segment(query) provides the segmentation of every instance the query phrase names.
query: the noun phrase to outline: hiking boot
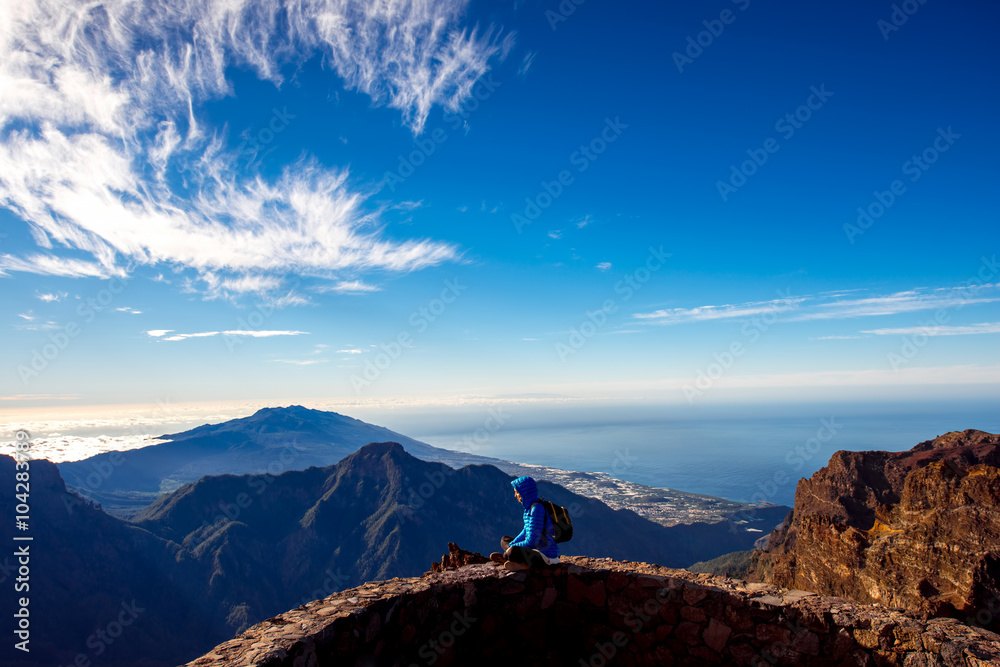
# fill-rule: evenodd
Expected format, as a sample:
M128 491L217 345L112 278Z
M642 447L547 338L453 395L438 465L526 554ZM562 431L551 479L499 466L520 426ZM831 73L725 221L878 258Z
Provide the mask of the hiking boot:
M525 571L531 569L529 565L522 563L517 563L509 560L503 563L504 570L517 572L518 571Z
M490 556L490 560L494 563L503 565L502 564L507 560L502 552L493 552Z

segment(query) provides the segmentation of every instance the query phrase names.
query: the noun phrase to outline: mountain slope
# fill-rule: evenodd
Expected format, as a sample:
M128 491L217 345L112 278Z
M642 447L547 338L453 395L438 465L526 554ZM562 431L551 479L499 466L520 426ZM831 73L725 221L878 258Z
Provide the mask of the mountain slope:
M14 483L0 485L0 508L10 520L0 522L0 537L6 545L29 546L28 588L15 595L13 589L18 563L11 550L2 557L0 581L7 579L0 609L5 619L14 618L16 597L23 595L30 599L30 654L15 650L11 639L0 646L0 664L12 665L26 659L37 665L71 664L80 655L105 667L144 665L151 667L168 667L176 662L164 657L164 648L183 636L188 646L205 645L229 629L201 605L200 568L181 546L100 511L66 489L55 465L46 460L30 461L30 530L17 534L34 538L29 542L14 542ZM0 478L14 480L14 459L0 455Z
M288 470L331 465L370 442L395 441L419 459L443 461L453 466L494 461L487 458L436 448L381 427L336 413L291 406L286 408L264 408L248 417L217 424L207 424L182 433L160 436L167 442L124 452L108 452L79 461L60 464L60 471L67 484L99 502L110 511L126 516L153 501L157 496L208 475L268 473L276 475Z
M492 466L476 465L455 470L443 464L416 459L395 443L372 443L333 466L288 472L274 478L264 475L207 477L162 497L134 518L136 524L166 539L180 541L201 559L228 562L280 563L278 580L262 574L258 579L284 591L277 608L297 605L333 572L344 586L421 571L449 541L457 540L485 553L497 549L500 536L521 530L521 511L510 486L511 477ZM647 560L671 566L682 566L752 545L758 533L732 529L733 523L687 525L665 528L626 510L613 510L602 503L543 481L538 483L542 496L572 509L576 531L574 541L563 545L563 553ZM275 613L248 602L251 593L220 579L207 582L209 593L230 604L249 604L255 615ZM760 509L759 525L769 527L780 521L787 508Z
M365 581L421 574L450 541L458 541L484 553L497 549L500 536L517 533L522 527L521 508L513 496L510 476L489 465L474 465L457 469L411 456L398 443L372 443L332 465L279 474L208 476L157 499L130 523L109 516L65 488L54 463L32 461L32 518L36 539L38 579L31 592L34 609L59 611L39 615L31 657L37 665L71 664L80 653L95 664L161 667L189 660L253 624L288 609ZM617 510L544 481L538 484L542 495L572 510L576 537L563 546L563 553L603 556L681 566L751 545L759 533L731 530L733 523L664 527L627 510ZM98 644L94 633L111 625L132 601L141 610L110 646ZM760 528L779 522L781 508L760 511ZM0 474L13 478L13 460L0 456ZM1 488L4 509L13 509L12 485ZM9 642L2 650L4 665L16 658ZM0 538L11 539L12 522L3 522ZM4 605L13 605L13 596L4 596Z

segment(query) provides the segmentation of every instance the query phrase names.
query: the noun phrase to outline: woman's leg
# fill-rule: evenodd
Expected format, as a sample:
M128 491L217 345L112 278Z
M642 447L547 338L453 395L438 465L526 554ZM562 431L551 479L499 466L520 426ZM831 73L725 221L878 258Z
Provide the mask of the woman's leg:
M507 553L508 560L517 563L521 563L533 567L538 567L546 564L540 553L533 549L529 549L522 547L511 547Z

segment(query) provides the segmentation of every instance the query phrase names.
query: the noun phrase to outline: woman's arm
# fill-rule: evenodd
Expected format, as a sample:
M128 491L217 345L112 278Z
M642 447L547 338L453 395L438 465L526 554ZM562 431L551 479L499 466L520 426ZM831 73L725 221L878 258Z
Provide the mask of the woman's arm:
M545 508L541 503L537 503L531 507L525 523L525 528L510 545L531 548L535 548L537 545L542 533L545 517Z

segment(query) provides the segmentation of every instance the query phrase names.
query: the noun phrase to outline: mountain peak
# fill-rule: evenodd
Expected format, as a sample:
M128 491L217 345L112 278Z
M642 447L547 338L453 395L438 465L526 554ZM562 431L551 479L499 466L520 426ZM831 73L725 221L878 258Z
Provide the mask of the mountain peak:
M251 419L257 417L285 416L308 417L336 417L345 418L345 416L335 412L329 411L322 411L298 405L290 405L285 407L279 406L261 408L250 417Z
M392 453L397 455L404 454L408 455L400 443L390 441L385 442L373 442L365 445L356 452L355 456L381 456L387 453Z

